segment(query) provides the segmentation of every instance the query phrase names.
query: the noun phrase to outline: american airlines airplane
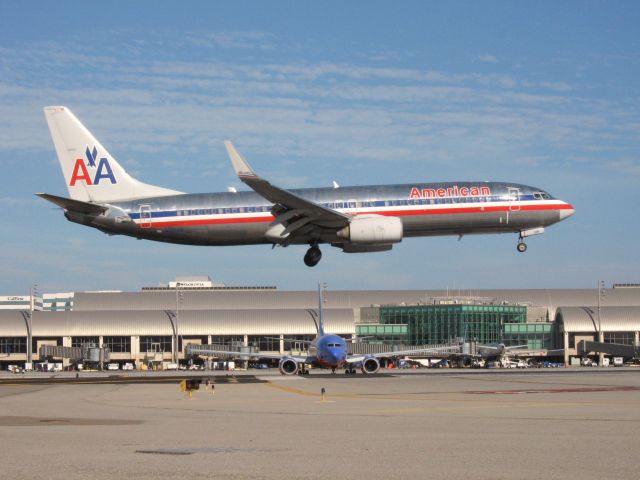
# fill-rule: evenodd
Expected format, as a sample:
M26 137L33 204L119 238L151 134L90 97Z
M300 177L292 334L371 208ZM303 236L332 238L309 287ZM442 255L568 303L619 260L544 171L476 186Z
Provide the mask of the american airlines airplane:
M281 189L257 175L228 140L225 145L237 176L254 191L190 194L143 183L130 176L102 145L65 106L50 106L44 111L69 193L69 198L43 193L37 195L61 207L69 221L92 227L111 235L120 234L138 238L179 244L216 246L262 244L285 246L296 244L309 245L303 261L309 267L315 266L321 259L320 244L328 244L349 253L387 251L407 237L501 233L518 233L517 250L523 253L527 248L523 238L543 233L545 228L574 214L573 206L538 188L513 183L483 182L411 183L407 184L341 187L334 183L334 188Z
M344 374L355 374L357 365L363 374L375 374L380 370L380 358L388 358L415 355L442 355L457 349L457 347L418 348L381 353L365 354L349 354L346 340L340 336L325 332L324 323L323 306L324 300L322 286L318 285L318 297L319 307L318 312L317 335L312 341L304 342L308 344L308 355L290 355L271 352L242 352L218 349L208 345L188 345L185 352L189 355L238 358L242 360L255 359L272 359L279 360L279 370L282 375L294 375L300 373L308 373L306 366L331 369L333 374L339 368L344 368Z

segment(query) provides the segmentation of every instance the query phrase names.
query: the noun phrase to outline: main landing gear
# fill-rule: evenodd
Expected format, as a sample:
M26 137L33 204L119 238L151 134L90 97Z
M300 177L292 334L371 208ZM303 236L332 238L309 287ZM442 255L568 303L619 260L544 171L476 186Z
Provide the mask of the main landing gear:
M320 249L316 244L312 244L310 248L307 251L304 257L304 262L308 267L312 267L318 264L322 257L322 253Z
M517 245L517 248L518 252L522 253L526 252L527 248L527 246L525 242L524 244L522 233L519 237Z

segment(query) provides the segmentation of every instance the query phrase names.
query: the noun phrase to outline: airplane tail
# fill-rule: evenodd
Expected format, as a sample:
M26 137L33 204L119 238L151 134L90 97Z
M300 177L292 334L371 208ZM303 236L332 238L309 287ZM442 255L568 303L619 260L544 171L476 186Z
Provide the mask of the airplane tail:
M71 199L86 202L106 203L140 198L181 194L180 192L143 183L130 176L81 122L73 114L69 109L63 106L50 106L43 109Z
M324 323L324 309L323 311L324 303L324 298L323 293L322 286L319 282L318 287L318 295L319 307L318 330L318 335L321 336L325 334Z

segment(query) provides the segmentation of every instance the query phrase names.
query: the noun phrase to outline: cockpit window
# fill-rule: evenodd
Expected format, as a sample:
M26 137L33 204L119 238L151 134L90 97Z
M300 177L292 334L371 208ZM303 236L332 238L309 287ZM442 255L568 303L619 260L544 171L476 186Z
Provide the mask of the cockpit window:
M533 196L534 196L535 199L540 200L548 200L552 198L551 195L545 192L534 192Z

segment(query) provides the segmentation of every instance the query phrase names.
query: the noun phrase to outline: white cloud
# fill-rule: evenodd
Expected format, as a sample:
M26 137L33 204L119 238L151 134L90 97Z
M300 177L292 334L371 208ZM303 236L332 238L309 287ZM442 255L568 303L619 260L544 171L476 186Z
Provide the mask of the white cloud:
M274 49L276 45L276 36L268 32L258 31L223 31L219 32L214 32L203 35L198 35L188 34L185 41L197 47L211 47L215 46L224 48L239 49Z
M604 162L603 167L608 170L618 173L622 175L629 175L635 177L640 177L640 158L634 158L631 159L608 160Z
M499 61L497 57L493 55L485 54L484 55L480 55L477 57L480 62L491 63L499 63Z
M455 72L325 62L262 63L183 61L171 61L141 58L134 62L120 62L116 52L96 56L78 50L67 52L61 45L43 44L18 50L0 49L4 56L0 63L8 74L0 87L0 150L53 150L40 107L53 103L66 103L122 162L146 153L161 153L167 165L186 177L188 172L175 168L186 154L202 170L212 168L212 158L225 162L221 145L222 138L233 138L253 159L268 155L283 159L318 158L337 160L395 162L398 158L421 159L445 163L482 158L488 164L506 162L513 154L525 164L550 165L555 156L536 153L537 146L593 155L600 145L631 137L640 125L637 114L623 106L577 97L569 84L559 81L540 82L525 77L495 73ZM187 40L192 43L221 44L231 48L244 48L277 41L271 35L258 32L223 32ZM136 174L145 175L155 167L139 160L133 165ZM25 76L22 72L37 69L52 72L41 82L38 75ZM78 70L71 67L79 63L88 67ZM485 61L492 64L491 55L483 55ZM617 153L628 156L628 148Z

